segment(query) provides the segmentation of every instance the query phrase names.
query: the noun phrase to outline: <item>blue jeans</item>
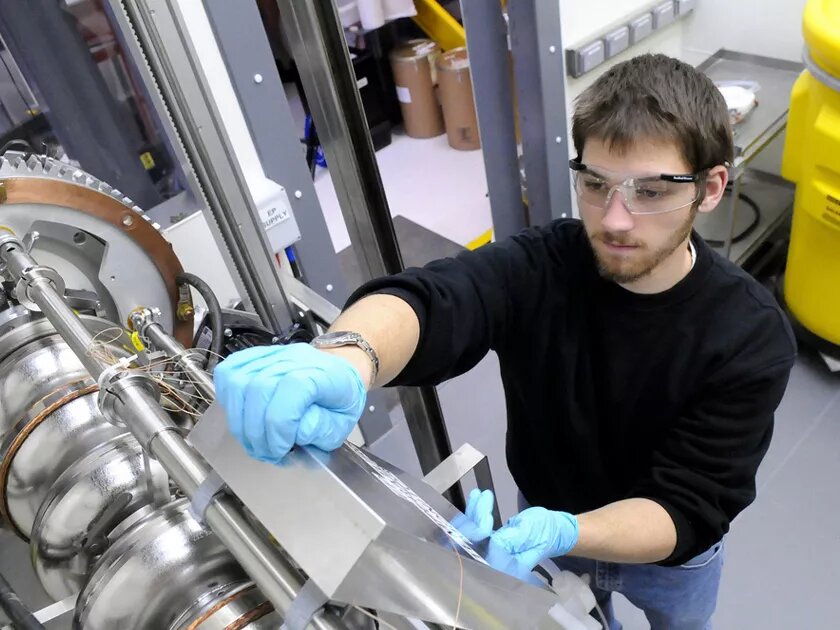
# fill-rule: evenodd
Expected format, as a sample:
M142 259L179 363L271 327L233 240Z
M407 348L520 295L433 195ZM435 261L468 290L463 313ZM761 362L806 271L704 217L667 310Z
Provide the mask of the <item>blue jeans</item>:
M593 593L609 624L609 630L621 630L622 624L615 618L611 597L613 592L618 592L643 611L651 626L651 630L711 630L711 618L715 609L724 556L724 542L721 541L681 566L665 567L649 564L627 564L596 561L589 559L565 556L552 559L559 568L581 576L588 575ZM520 510L529 506L520 494L519 503Z

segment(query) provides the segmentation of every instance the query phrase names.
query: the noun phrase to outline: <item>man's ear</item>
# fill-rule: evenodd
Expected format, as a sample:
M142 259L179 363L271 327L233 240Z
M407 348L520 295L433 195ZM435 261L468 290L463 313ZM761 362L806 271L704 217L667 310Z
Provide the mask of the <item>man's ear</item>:
M698 208L698 212L709 213L717 207L723 197L728 180L728 170L723 166L716 166L710 169L706 178L705 189L705 196Z

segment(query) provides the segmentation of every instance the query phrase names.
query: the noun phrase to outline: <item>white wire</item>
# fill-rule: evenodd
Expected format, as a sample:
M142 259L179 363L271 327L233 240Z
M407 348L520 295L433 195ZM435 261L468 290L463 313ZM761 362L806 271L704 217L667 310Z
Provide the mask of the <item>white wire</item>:
M610 626L607 622L606 617L603 611L596 600L595 604L595 608L600 618L604 630L610 630Z

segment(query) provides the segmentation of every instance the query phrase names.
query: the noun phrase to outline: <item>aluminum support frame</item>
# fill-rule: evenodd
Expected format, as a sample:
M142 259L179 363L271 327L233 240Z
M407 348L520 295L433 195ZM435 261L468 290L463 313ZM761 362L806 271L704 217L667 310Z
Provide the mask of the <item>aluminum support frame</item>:
M474 474L478 489L495 491L491 470L487 456L468 443L461 446L437 467L424 476L423 481L442 494L449 488L458 483L472 470ZM494 501L493 509L494 529L498 529L502 525L498 501Z
M279 270L259 213L234 149L236 138L231 138L210 87L211 77L206 76L187 25L197 11L204 11L203 5L172 0L109 0L118 24L129 32L128 37L139 41L142 59L160 91L160 99L164 102L201 188L207 206L214 220L209 222L224 255L228 255L244 291L243 296L266 326L278 333L291 324L291 312L281 286Z
M506 26L500 2L484 0L461 0L462 13L466 30L475 103L480 133L495 238L499 240L516 234L529 224L522 197L514 119L513 90Z
M560 2L539 0L521 0L508 3L511 43L516 81L516 88L526 176L530 225L544 224L554 219L572 217L571 183L568 166L569 154L566 106L564 60L560 18Z
M331 174L359 264L368 279L401 271L403 264L390 213L341 24L334 3L306 0L291 0L278 3L281 17L299 71L321 142L326 152ZM400 388L400 397L422 470L427 473L446 458L452 451L436 391L433 387ZM458 485L450 491L448 498L457 508L465 507L463 493Z
M246 120L267 176L290 192L290 202L301 232L301 240L293 246L307 291L307 298L300 305L308 307L327 299L334 307L335 315L323 321L330 325L349 296L349 291L339 264L310 173L302 156L299 138L303 130L297 129L266 37L261 36L264 28L256 3L233 3L228 0L205 0L205 5ZM370 444L387 432L391 426L383 395L375 391L368 394L368 405L358 424L366 443ZM293 279L282 276L284 291L288 294L288 284L301 285Z

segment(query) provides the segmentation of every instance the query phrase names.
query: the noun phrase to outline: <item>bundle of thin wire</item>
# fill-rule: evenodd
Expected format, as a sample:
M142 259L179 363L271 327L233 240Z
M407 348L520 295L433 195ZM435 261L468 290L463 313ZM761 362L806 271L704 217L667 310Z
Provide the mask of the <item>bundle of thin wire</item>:
M116 372L140 373L150 378L160 387L167 411L182 413L194 419L200 417L203 408L213 402L202 394L198 388L186 395L179 387L172 385L172 381L179 383L192 382L188 373L176 367L171 357L161 357L144 364L134 360L117 369ZM117 366L126 360L126 356L117 351L117 344L130 353L130 348L124 341L129 333L121 327L115 326L99 332L93 337L93 341L88 349L87 354L111 366ZM200 348L193 348L191 352L216 355L220 359L222 355Z

